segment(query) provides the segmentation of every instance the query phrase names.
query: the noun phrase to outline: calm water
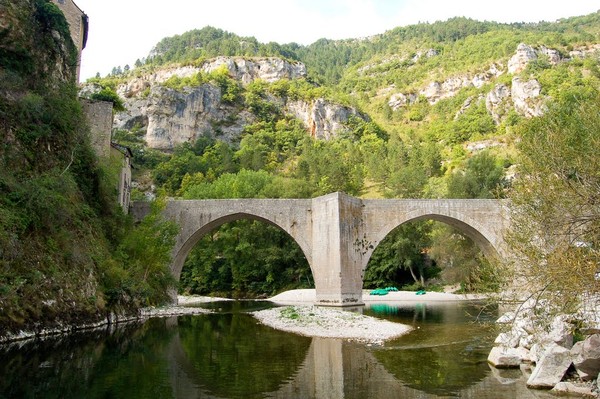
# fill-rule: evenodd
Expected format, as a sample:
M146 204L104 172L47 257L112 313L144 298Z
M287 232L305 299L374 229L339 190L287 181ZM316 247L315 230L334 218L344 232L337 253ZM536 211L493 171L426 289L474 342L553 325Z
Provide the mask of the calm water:
M458 304L436 306L413 304L405 306L371 305L363 313L412 325L417 329L408 335L379 346L370 346L333 339L308 338L273 330L259 324L244 312L270 306L260 302L222 302L209 305L217 314L150 320L142 324L131 324L111 332L94 332L20 347L0 348L0 398L357 398L542 398L544 394L526 390L520 371L493 371L485 361L495 335L490 322L497 317L494 311L482 312L477 306Z

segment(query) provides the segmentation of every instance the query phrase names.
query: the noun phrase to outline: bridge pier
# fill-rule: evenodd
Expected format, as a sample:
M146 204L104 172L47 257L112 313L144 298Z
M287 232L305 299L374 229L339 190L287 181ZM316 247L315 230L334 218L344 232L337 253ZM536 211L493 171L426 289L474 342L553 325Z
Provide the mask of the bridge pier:
M361 200L341 193L334 193L325 196L313 199L312 206L312 258L311 265L314 277L316 293L316 304L323 306L352 306L363 305L362 296L362 270L364 250L359 239L365 234L362 218L362 205Z

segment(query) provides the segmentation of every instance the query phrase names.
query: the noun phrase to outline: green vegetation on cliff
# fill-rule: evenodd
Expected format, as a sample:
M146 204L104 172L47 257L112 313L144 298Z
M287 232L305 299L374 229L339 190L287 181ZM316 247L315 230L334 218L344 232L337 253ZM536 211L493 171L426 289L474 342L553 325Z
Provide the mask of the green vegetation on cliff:
M159 303L165 299L165 287L173 284L166 265L174 233L172 227L154 218L144 222L140 228L134 230L116 202L116 177L111 171L110 161L98 160L89 143L89 129L78 100L75 82L76 53L62 12L50 0L1 0L3 26L12 26L20 29L5 28L0 30L0 163L0 336L22 329L38 329L55 326L59 323L78 323L104 319L108 312L133 310L142 305Z

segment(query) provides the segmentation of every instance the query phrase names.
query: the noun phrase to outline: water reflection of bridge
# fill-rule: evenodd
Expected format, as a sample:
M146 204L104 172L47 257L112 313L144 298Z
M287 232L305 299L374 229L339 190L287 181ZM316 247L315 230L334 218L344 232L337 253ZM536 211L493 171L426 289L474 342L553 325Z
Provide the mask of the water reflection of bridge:
M377 360L372 351L363 345L338 339L322 338L313 338L307 351L305 359L294 374L279 382L279 390L263 393L259 397L294 399L292 398L342 399L346 398L417 399L439 398L440 396L410 387L399 378L391 373ZM226 398L211 390L211 381L203 381L198 378L197 365L190 360L182 344L180 336L176 333L167 350L168 369L174 398ZM457 392L457 397L478 399L529 398L531 394L526 388L524 383L517 384L514 373L507 378L501 376L502 371L494 370L480 381ZM427 369L422 368L423 375L431 371ZM172 318L171 323L176 324L178 319Z

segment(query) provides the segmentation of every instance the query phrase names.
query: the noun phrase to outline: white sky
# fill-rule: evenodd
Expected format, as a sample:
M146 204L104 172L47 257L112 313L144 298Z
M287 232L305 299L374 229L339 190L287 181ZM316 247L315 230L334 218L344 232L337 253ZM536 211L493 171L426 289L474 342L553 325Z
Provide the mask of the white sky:
M163 38L209 25L242 36L255 36L260 42L295 43L307 45L321 38L336 39L355 38L379 34L398 26L404 26L421 22L432 22L458 16L464 16L483 21L522 22L552 21L561 18L592 13L600 9L600 0L359 0L213 0L209 1L193 0L74 0L89 17L90 28L87 46L82 55L81 80L83 81L99 72L103 77L116 66L133 65L136 59L146 57L153 46Z

